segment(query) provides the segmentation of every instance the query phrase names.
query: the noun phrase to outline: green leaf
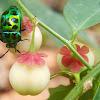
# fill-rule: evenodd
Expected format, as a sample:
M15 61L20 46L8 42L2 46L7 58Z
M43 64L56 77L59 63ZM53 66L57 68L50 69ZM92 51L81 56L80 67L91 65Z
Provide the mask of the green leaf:
M96 95L95 95L93 100L100 100L100 85L98 85L96 93Z
M94 82L93 80L94 86L94 95L93 100L100 100L100 76L98 74L95 78Z
M68 93L74 86L74 85L65 86L61 85L55 88L51 88L49 89L50 95L49 99L47 100L63 100L64 98Z
M92 88L89 90L81 96L80 96L78 100L92 100L93 98L94 93L94 89Z
M78 84L70 91L68 95L65 95L67 96L63 99L66 100L75 100L81 95L83 87L83 85L85 81L90 79L93 78L94 78L98 75L100 75L100 62L96 65L95 65L93 69L78 83L80 84Z
M17 4L13 1L15 0L0 0L0 19L2 14L6 9L7 11L8 7L13 6L15 6Z
M88 28L89 27L94 25L98 23L100 23L100 0L69 0L65 6L64 9L63 13L66 20L69 24L74 34L78 34L79 33L83 30Z

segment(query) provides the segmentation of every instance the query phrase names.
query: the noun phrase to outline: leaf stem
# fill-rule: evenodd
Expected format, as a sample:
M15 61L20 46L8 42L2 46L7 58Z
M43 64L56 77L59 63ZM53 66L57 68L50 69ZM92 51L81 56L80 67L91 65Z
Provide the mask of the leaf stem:
M80 73L73 73L73 75L75 79L76 85L80 82Z
M53 30L46 25L36 18L35 19L38 23L38 24L44 28L48 31L53 35L63 42L71 51L75 54L86 67L90 70L93 68L83 59L83 58L73 47L70 42L61 36ZM27 15L27 16L31 19L35 17L23 4L20 0L15 0L16 2L22 9Z
M56 73L50 76L50 80L58 76L60 76L64 74L74 74L68 71L62 71L57 73Z
M50 76L50 80L58 76L64 76L68 77L69 78L68 74L69 76L70 74L74 76L76 84L77 85L80 81L80 73L73 73L69 71L62 71L57 73L56 73ZM67 75L68 76L66 76L66 75Z
M73 33L71 39L71 43L73 43L77 35Z

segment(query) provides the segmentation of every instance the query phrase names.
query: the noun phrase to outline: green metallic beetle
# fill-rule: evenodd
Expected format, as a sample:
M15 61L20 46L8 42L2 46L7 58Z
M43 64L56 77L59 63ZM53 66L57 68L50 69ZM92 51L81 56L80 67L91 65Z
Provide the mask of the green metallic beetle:
M1 19L1 27L0 36L0 40L5 43L6 43L6 47L9 48L5 54L0 57L1 58L8 52L10 48L15 48L15 51L21 52L20 51L16 49L16 46L19 41L24 41L22 40L21 39L21 31L27 30L25 29L21 30L22 23L21 14L17 7L16 6L12 6L10 7L2 14Z

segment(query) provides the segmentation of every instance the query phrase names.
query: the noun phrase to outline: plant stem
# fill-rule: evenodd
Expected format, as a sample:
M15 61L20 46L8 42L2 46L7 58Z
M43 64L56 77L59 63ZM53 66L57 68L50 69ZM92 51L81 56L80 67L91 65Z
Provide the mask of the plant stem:
M28 9L26 9L26 8L22 3L20 0L15 0L15 1L20 7L23 11L23 12L27 14L28 11L28 17L31 19L35 17L31 12L30 13Z
M83 58L73 47L70 42L61 36L53 30L46 25L36 18L34 19L39 22L37 23L48 31L53 35L63 42L77 57L78 58L79 58L82 63L90 70L93 68L83 59ZM35 17L23 4L20 0L15 0L17 3L27 15L30 19L34 18Z
M73 33L71 39L71 43L73 43L76 37L76 34Z
M58 76L65 74L74 74L68 71L62 71L57 73L56 73L50 76L50 80Z
M73 73L73 75L75 79L76 85L80 82L80 73Z
M62 71L57 73L56 73L50 76L50 80L58 76L62 76L60 75L64 76L70 74L72 74L73 75L75 79L76 85L80 82L80 73L74 73L67 71ZM70 78L67 76L66 76L66 77Z
M32 39L30 47L30 50L29 51L33 53L34 52L35 52L34 44L34 40L35 30L35 23L33 26L33 30Z

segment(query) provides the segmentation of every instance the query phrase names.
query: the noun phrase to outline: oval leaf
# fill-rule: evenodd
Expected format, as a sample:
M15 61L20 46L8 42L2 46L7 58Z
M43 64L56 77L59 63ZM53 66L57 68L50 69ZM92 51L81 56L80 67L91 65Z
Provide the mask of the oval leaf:
M50 98L49 96L48 100L56 100L54 99L59 100L63 100L65 97L74 86L74 84L70 84L72 85L65 86L61 85L55 88L50 88L49 90L50 94Z
M63 13L65 18L69 24L71 28L73 33L76 34L80 33L81 31L90 27L98 23L100 23L100 0L69 0L65 6L64 9Z

